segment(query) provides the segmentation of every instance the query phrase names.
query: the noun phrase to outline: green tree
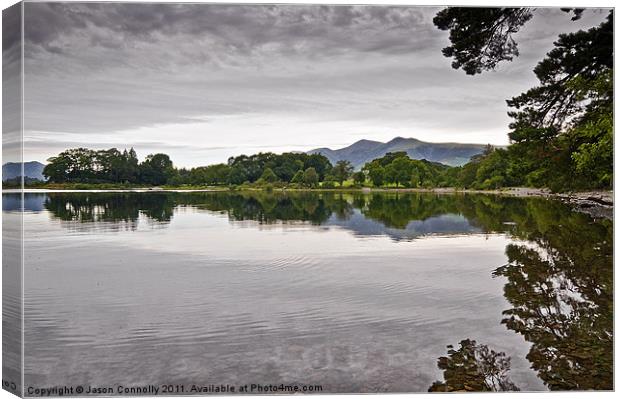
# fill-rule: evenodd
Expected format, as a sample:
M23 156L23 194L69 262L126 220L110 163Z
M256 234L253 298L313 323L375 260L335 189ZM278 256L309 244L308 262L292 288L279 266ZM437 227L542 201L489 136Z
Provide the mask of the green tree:
M535 68L535 73L540 81L539 85L508 101L509 106L515 108L509 114L513 119L509 136L516 146L521 147L523 153L535 161L527 172L531 181L535 177L554 190L595 187L611 187L612 165L612 147L606 144L612 134L611 125L604 120L612 120L613 94L612 76L613 72L613 19L610 13L608 19L599 26L583 31L561 35L555 46ZM589 158L601 161L596 174L600 177L593 180L583 161Z
M468 74L472 75L494 69L501 61L511 61L514 57L519 55L517 44L513 37L525 23L533 17L532 8L507 8L495 7L491 8L479 7L449 7L438 12L433 21L437 28L449 32L451 45L441 50L445 57L453 58L452 68L457 69L462 69ZM563 8L562 11L574 13L572 20L580 19L584 9L576 8Z
M356 185L360 185L360 186L365 182L366 178L366 174L362 171L358 171L353 174L353 179Z
M328 172L329 173L332 168L332 166L330 162L324 155L320 154L309 154L311 155L303 154L308 156L303 159L304 163L302 167L306 169L310 167L314 167L316 171L319 176L319 180L323 180Z
M161 185L166 184L168 180L174 175L174 169L173 164L168 155L160 153L148 155L144 161L139 165L141 182L154 185Z
M453 58L452 67L456 69L462 68L467 74L473 75L486 70L494 69L500 61L509 60L518 55L517 45L512 36L526 22L533 17L529 8L473 8L449 7L440 11L433 20L434 24L441 30L449 30L451 45L442 50L444 56Z
M400 186L425 187L437 187L457 184L459 169L438 163L424 160L416 160L410 159L406 152L396 152L387 154L381 158L376 159L364 165L362 169L368 176L374 186L381 186L387 183L396 184Z
M110 182L114 183L127 182L135 182L137 179L137 158L133 147L129 152L125 150L122 152L114 148L96 151L84 148L77 148L63 151L58 156L49 158L46 166L43 172L50 182L60 183L64 182L87 183L103 183Z
M271 168L267 167L268 168L265 168L260 178L262 180L268 183L273 183L277 181L278 181L278 177Z
M136 152L132 146L127 154L127 162L126 166L127 168L124 172L123 176L132 183L137 179L139 171L139 161Z
M507 176L494 175L487 180L490 185L524 183L529 185L550 187L554 190L593 188L610 188L613 174L612 162L611 129L613 94L613 11L610 11L606 20L594 28L560 35L553 48L533 71L539 80L539 85L508 101L511 119L509 137L513 143L508 149ZM495 68L500 61L510 60L519 53L512 35L531 18L532 10L525 8L448 8L439 12L434 20L437 28L450 31L451 46L444 49L444 55L454 59L453 68L463 68L469 75ZM580 18L584 9L563 9L574 14L573 20ZM472 168L468 168L467 173L470 180Z
M578 138L583 138L582 142L572 154L572 158L575 163L576 170L579 175L601 187L611 187L613 180L613 121L612 112L609 112L592 121L583 124L575 128L571 133Z
M117 175L120 182L132 183L136 181L138 173L138 159L135 151L132 147L128 152L125 148L121 156L123 160L118 164L116 166L118 169Z
M69 149L60 153L57 157L48 158L49 165L45 167L43 173L52 182L95 182L97 177L97 173L96 152L92 150L84 148L77 148L73 149Z
M393 181L398 185L407 186L411 183L412 168L412 164L411 159L405 156L397 158L390 164L393 169Z
M476 181L479 188L486 189L497 189L507 184L507 175L508 164L507 151L502 149L498 149L496 150L490 150L482 159L476 172Z
M70 178L69 174L71 169L71 159L63 152L58 155L58 156L47 159L47 164L44 168L42 173L46 177L49 182L58 183L68 182Z
M291 183L299 184L303 184L304 180L304 171L300 170L298 170L295 174L291 180Z
M394 166L392 162L383 168L384 170L384 182L392 184L396 184L397 180L397 171Z
M339 183L340 186L343 186L343 182L349 178L354 169L351 163L347 160L341 160L336 163L332 170L332 174Z
M385 174L385 170L380 164L371 163L366 165L365 167L368 172L369 177L375 187L380 187L384 184Z
M306 186L311 187L315 187L318 185L319 179L318 173L316 171L313 167L310 167L305 170L303 177L303 182Z
M411 174L410 182L409 183L411 187L416 188L420 186L421 182L420 173L416 170L414 169Z
M323 188L327 188L332 189L336 187L335 183L337 182L336 177L329 172L330 173L327 173L324 179L323 183L321 187Z
M192 184L196 184L219 185L228 184L230 175L231 168L226 164L215 164L207 166L192 168L189 173L189 179Z
M242 167L238 166L234 167L231 167L228 176L228 184L238 185L243 183L248 179L247 175L245 171Z
M241 155L229 158L228 162L228 166L235 169L231 173L230 177L234 182L231 184L239 184L246 181L251 182L257 181L262 175L266 168L270 168L281 181L287 182L291 181L294 176L298 171L302 171L310 167L314 167L319 176L319 180L323 178L325 174L331 167L329 160L324 156L320 154L290 153L276 154L268 152L251 155Z

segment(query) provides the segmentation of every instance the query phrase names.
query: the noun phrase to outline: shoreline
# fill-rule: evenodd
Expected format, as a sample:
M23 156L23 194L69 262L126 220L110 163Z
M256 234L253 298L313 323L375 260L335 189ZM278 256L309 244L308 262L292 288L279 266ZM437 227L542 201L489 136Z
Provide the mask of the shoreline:
M387 188L349 187L347 188L323 189L274 188L271 192L279 191L286 192L360 192L364 193L381 192L386 192L450 194L476 194L499 195L523 198L528 197L539 197L558 200L570 206L575 210L589 215L595 218L613 219L613 212L614 198L613 191L595 190L576 192L552 193L549 189L517 187L489 190L461 189L451 188ZM113 193L132 192L138 193L185 192L229 192L229 188L205 188L201 189L165 188L149 188L103 189L57 189L35 188L15 189L3 189L2 193L46 193L65 192L69 193L90 192L94 193L107 192ZM268 191L262 188L237 189L236 192L251 191Z

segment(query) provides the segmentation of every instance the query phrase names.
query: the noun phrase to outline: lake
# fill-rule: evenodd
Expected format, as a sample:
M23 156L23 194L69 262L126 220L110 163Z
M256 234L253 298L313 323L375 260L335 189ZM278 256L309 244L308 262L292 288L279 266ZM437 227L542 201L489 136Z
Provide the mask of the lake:
M596 221L553 200L479 195L443 195L412 193L381 193L153 192L147 193L25 193L24 350L25 387L76 386L109 387L178 384L186 391L192 386L261 384L320 385L316 392L415 392L428 390L497 388L526 390L613 389L613 223L608 220ZM5 225L20 205L15 194L3 194ZM478 370L486 365L498 369L495 382L465 370L468 365ZM5 291L5 313L18 302Z

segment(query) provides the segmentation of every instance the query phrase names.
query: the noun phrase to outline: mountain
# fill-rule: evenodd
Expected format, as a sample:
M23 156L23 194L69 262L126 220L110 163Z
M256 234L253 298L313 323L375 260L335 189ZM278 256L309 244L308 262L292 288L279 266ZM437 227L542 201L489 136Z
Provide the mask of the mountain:
M36 161L24 162L24 173L27 178L35 179L45 181L45 179L42 173L45 165ZM2 181L9 180L21 176L21 163L15 162L5 163L2 167Z
M482 153L487 145L480 144L438 143L423 142L414 138L407 138L397 137L386 143L368 140L360 140L347 147L335 150L327 148L319 148L307 152L310 154L319 153L327 157L333 165L340 160L347 160L351 162L356 170L361 168L365 163L381 157L390 152L405 151L411 159L425 159L429 161L436 162L452 166L460 166L468 162L472 156Z

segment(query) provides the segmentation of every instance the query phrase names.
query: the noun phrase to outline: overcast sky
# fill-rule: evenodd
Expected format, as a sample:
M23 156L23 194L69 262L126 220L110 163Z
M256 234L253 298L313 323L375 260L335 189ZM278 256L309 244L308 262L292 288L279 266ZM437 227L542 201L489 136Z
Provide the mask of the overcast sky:
M196 166L225 161L229 156L267 151L280 152L325 147L340 148L363 138L386 142L396 136L413 137L426 141L507 144L506 100L537 84L532 68L549 51L558 34L599 24L607 13L589 10L580 21L571 22L569 15L554 9L537 10L533 19L516 36L522 56L496 70L472 77L450 67L451 60L441 56L441 49L449 44L447 32L438 31L431 22L438 8L367 6L236 6L197 4L25 3L25 158L41 161L65 149L79 145L97 149L135 147L140 158L155 152L168 152L177 166Z

